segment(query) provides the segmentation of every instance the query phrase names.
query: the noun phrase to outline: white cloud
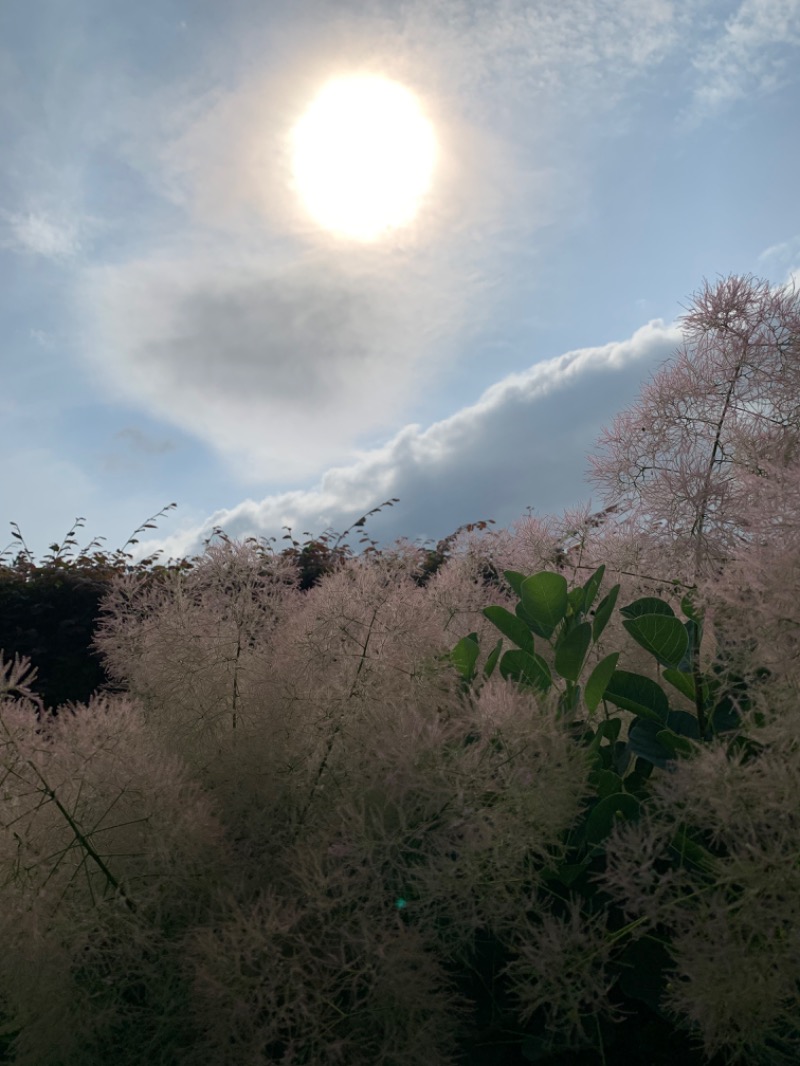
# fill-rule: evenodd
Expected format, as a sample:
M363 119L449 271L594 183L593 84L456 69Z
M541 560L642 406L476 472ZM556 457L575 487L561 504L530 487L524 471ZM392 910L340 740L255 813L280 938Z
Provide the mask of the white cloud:
M758 257L758 262L764 270L768 272L771 280L780 283L790 283L800 270L800 233L786 241L766 248Z
M33 211L17 213L1 211L0 220L4 223L5 235L0 229L0 245L16 252L33 254L55 260L71 259L81 251L80 228L76 220Z
M30 337L41 347L45 349L52 349L55 342L55 338L53 333L37 328L31 328L29 332Z
M643 377L671 356L680 340L680 330L655 319L635 332L628 340L566 353L508 377L487 389L476 403L427 428L408 424L382 447L360 453L355 463L329 469L315 489L272 494L259 501L247 499L232 507L216 511L202 525L138 545L139 557L163 549L163 560L203 553L202 543L218 525L232 538L276 536L275 551L284 549L282 526L290 526L297 541L301 530L320 532L332 523L340 533L362 515L387 499L397 497L401 503L369 520L366 531L386 546L400 536L421 540L441 538L463 522L494 518L500 528L521 517L528 504L544 514L576 505L575 487L586 468L586 457L602 427L637 395Z

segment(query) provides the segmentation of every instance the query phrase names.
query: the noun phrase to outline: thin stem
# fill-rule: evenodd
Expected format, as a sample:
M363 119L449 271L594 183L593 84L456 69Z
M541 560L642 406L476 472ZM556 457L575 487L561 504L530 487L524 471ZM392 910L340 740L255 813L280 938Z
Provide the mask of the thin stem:
M84 834L70 813L64 806L55 791L47 782L39 770L31 760L26 760L26 764L31 768L42 783L42 790L47 797L52 800L71 828L78 843L94 861L105 877L107 881L121 897L128 908L132 913L136 913L136 906L126 892L121 884L106 865L89 840Z
M238 681L239 668L238 665L242 649L241 640L241 630L237 628L237 643L233 669L232 717L232 728L235 730L237 726L237 707L240 695Z
M619 574L653 582L654 583L666 585L667 584L677 587L683 588L691 591L697 588L697 584L686 584L673 579L669 579L662 577L657 577L624 570L614 570L613 572ZM596 567L592 565L585 565L576 564L574 568L579 569L595 571Z
M340 720L329 736L325 752L319 766L306 803L300 814L295 830L294 839L296 840L312 802L326 767L336 738L341 730L344 716L340 714ZM360 673L364 665L373 625L377 616L379 608L375 607L362 650L354 680L347 698L349 700L353 698Z
M721 449L721 433L731 402L734 388L743 370L744 364L744 354L735 369L727 390L719 420L716 425L714 440L708 466L705 477L705 485L701 503L701 509L694 522L690 535L696 535L695 558L695 578L700 572L703 532L712 472L716 461L717 454Z

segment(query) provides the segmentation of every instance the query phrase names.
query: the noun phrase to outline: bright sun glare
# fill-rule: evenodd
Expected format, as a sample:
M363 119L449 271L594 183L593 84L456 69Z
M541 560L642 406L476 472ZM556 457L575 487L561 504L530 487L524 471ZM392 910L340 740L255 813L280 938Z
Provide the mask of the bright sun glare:
M382 77L361 75L334 80L325 86L292 131L294 184L309 213L324 227L340 235L363 241L374 241L388 230L408 224L415 215L422 197L430 187L436 155L436 143L432 127L412 94L400 85Z

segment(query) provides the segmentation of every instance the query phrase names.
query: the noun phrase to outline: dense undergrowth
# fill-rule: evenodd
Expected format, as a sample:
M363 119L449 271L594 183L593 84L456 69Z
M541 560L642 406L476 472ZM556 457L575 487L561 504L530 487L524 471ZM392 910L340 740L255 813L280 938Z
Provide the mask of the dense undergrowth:
M125 693L99 697L41 725L24 663L6 664L2 709L3 891L1 976L7 1062L40 1066L115 1062L368 1064L658 1061L658 1047L632 1052L645 1039L696 1062L793 1062L798 1054L797 996L800 902L796 677L790 670L740 674L755 655L706 640L700 593L626 570L627 544L600 537L585 514L582 531L560 572L551 561L565 535L536 522L452 557L423 587L413 580L425 555L411 548L350 562L300 593L296 565L229 541L211 547L192 569L172 571L156 584L122 573L114 581L95 641ZM487 598L488 568L504 577Z

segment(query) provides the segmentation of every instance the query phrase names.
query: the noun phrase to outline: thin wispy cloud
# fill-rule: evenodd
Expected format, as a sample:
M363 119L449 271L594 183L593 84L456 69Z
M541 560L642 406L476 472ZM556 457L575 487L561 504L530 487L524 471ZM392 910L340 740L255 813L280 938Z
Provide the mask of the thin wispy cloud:
M0 246L24 254L32 254L56 261L69 259L77 255L81 250L79 226L73 221L35 212L16 213L3 211L0 215Z
M506 114L510 116L516 104L525 101L538 121L552 122L554 115L595 113L612 108L630 79L657 65L678 42L681 15L675 10L681 6L664 0L645 0L641 3L596 4L590 0L565 0L561 4L523 3L518 0L479 0L470 4L459 0L417 0L400 8L391 23L411 57L436 55L435 69L444 72L450 86L473 97L473 105L499 119L497 103L501 95ZM534 131L516 130L523 137Z
M783 84L798 83L798 65L795 51L800 42L800 0L744 0L725 21L722 27L711 33L710 38L692 61L700 80L694 94L692 117L696 123L748 96L773 92Z

